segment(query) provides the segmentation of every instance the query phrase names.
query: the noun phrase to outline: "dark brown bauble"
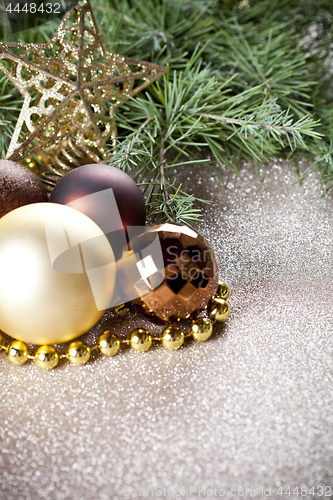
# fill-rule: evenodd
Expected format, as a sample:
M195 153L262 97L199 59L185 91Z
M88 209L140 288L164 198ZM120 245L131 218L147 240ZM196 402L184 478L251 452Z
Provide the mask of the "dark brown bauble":
M209 301L217 286L218 280L218 266L212 248L202 236L190 228L167 223L165 224L148 227L144 233L131 240L131 250L128 254L124 253L122 258L118 263L118 275L122 280L122 286L128 298L132 300L130 304L131 308L143 314L154 322L172 322L191 317L196 317L198 312L206 308ZM138 298L133 298L136 293Z
M45 202L48 200L46 190L45 190L41 181L30 169L18 163L7 160L0 160L0 217L2 217L13 210L22 206L34 203Z
M76 209L88 216L97 223L104 214L105 206L98 206L98 199L97 197L78 200L84 197L112 188L120 215L122 224L115 217L114 224L114 230L118 230L128 226L145 226L146 210L144 197L133 179L127 174L121 170L106 164L88 164L74 169L63 177L58 183L54 189L50 197L50 201L54 203L67 204L75 202ZM113 214L109 212L108 217L112 218Z
M88 164L76 168L64 176L55 187L50 197L50 202L68 205L86 215L98 225L107 236L113 248L115 256L119 256L126 240L124 229L130 226L144 226L146 218L146 209L143 195L133 179L127 174L121 170L106 164Z

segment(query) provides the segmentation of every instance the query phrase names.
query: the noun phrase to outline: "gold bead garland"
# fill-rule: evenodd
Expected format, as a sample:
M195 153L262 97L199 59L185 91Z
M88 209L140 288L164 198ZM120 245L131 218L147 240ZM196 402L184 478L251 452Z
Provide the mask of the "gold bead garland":
M6 351L7 358L12 363L16 365L22 365L29 359L33 359L38 367L48 370L57 366L59 359L66 358L73 364L78 365L84 365L89 359L92 351L98 349L104 356L114 356L120 349L121 344L129 344L132 349L139 352L143 352L149 350L153 341L160 341L165 349L172 350L179 349L184 343L185 337L192 337L197 341L205 341L209 339L213 332L213 323L226 321L230 313L230 307L226 300L230 294L228 286L223 282L219 282L217 292L212 296L207 308L209 319L201 317L192 321L190 328L186 335L178 326L172 325L167 326L163 331L161 337L152 337L148 330L141 328L136 329L131 332L129 339L120 340L113 332L105 331L99 338L97 344L91 348L80 341L73 341L69 346L66 354L59 355L53 346L47 345L40 346L34 355L30 355L26 344L18 340L14 340L7 346L3 336L0 332L0 348ZM126 307L118 307L122 316Z

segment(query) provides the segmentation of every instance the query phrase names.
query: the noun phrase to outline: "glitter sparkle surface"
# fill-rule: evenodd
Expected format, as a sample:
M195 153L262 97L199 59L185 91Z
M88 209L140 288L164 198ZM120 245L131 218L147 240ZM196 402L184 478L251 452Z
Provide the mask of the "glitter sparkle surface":
M314 178L309 179L301 186L290 186L295 177L290 165L277 160L262 168L262 183L257 182L253 165L242 166L242 180L234 189L232 177L226 178L227 190L223 189L217 175L194 166L182 173L185 188L191 186L198 196L213 199L215 203L205 210L202 232L214 248L220 268L220 275L231 287L231 315L226 324L206 343L189 342L177 352L169 352L158 346L144 354L125 349L114 358L95 357L85 366L77 367L64 362L54 371L45 372L30 363L20 367L10 366L3 353L0 357L1 405L0 499L13 500L65 499L76 500L115 500L123 498L124 488L193 488L192 498L200 498L198 488L253 488L256 498L261 498L261 488L272 488L272 498L284 498L275 494L279 487L288 488L333 485L333 390L332 300L333 292L333 192L322 199L314 194ZM154 334L161 328L136 317L113 321L109 312L84 340L91 343L107 326L122 335L128 334L134 326L148 326Z

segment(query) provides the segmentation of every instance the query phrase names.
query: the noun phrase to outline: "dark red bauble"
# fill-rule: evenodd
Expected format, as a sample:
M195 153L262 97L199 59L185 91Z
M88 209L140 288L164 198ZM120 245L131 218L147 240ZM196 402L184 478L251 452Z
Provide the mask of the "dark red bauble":
M76 168L64 176L55 187L50 197L50 202L69 205L85 214L97 224L108 237L116 256L120 253L126 238L123 230L130 226L144 226L146 218L146 207L143 195L133 179L123 171L106 164L89 164ZM110 189L114 191L110 196Z
M40 179L28 168L18 163L7 160L0 160L0 218L15 209L25 205L41 202L48 202L47 194Z

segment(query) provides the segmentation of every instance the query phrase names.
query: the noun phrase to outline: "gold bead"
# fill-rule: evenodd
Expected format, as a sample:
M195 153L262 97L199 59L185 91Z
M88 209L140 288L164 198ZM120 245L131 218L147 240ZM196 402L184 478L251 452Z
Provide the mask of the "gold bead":
M214 298L211 302L208 307L208 311L209 317L212 321L217 321L221 322L226 321L226 320L229 316L230 312L230 307L228 303L224 300L219 298Z
M70 362L76 365L83 365L89 360L91 351L89 347L84 344L80 341L76 341L71 343L68 349L67 356Z
M36 162L33 158L24 158L21 163L25 166L27 167L35 173L37 174L38 172L38 168Z
M54 348L52 346L48 345L44 345L40 347L39 347L35 354L35 362L38 367L48 370L54 368L58 363L59 358L58 354Z
M4 337L0 332L0 348L5 345L5 341Z
M120 348L120 342L116 335L112 334L108 331L107 331L99 337L98 344L101 353L107 356L112 356L118 353L118 352Z
M28 353L28 349L25 343L16 340L16 341L11 342L11 344L7 347L6 352L7 357L10 362L16 365L20 365L24 364L27 360Z
M215 296L217 298L226 300L228 299L230 295L230 291L228 285L225 283L221 281L218 282L218 287Z
M133 331L132 332L130 338L130 345L134 350L142 352L148 350L151 346L152 342L152 338L148 331L140 328Z
M199 318L191 322L190 333L196 341L206 341L211 335L213 331L213 325L210 320L209 320L205 318Z
M184 341L184 334L180 329L179 327L173 326L169 326L163 330L161 339L162 343L163 346L167 349L171 350L175 350L179 348L183 345Z

